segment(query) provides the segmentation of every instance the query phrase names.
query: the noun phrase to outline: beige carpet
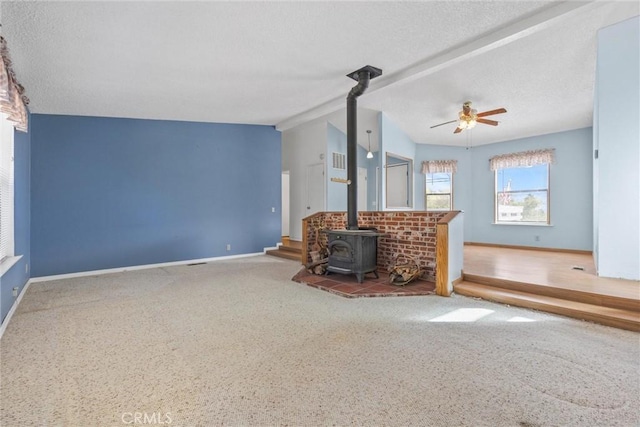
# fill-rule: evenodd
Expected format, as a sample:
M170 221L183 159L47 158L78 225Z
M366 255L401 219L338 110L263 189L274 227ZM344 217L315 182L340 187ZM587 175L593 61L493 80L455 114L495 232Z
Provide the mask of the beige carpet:
M435 296L345 299L289 280L299 269L298 263L266 256L32 284L1 340L1 422L3 426L119 426L149 424L179 426L239 425L244 426L313 426L334 425L397 426L636 426L640 424L640 341L637 333L462 297L443 298Z

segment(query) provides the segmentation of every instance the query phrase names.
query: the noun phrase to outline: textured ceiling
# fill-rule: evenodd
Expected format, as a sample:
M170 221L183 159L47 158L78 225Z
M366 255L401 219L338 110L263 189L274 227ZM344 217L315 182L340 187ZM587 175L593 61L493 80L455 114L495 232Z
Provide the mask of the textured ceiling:
M276 125L281 130L342 110L347 92L356 83L344 75L367 64L382 68L385 75L373 81L369 90L359 99L360 107L385 112L418 143L465 145L470 135L475 145L591 125L596 29L638 14L638 2L561 3L546 1L398 2L1 2L2 34L7 38L16 71L31 100L31 112L42 113ZM429 130L432 125L455 118L460 105L470 99L479 111L505 106L509 113L494 117L502 122L497 128L480 125L469 134L452 135L454 124ZM367 122L359 125L359 142L366 142L366 130L376 124Z

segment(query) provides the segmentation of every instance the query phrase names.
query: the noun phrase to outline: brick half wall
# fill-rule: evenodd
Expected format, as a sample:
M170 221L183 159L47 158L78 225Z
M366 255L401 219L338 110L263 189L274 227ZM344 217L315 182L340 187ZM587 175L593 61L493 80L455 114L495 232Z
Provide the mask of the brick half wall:
M400 211L370 211L358 213L358 225L362 228L374 228L385 235L378 239L377 256L378 269L385 272L394 263L397 256L403 256L415 259L423 270L422 278L431 281L435 281L436 275L436 224L450 212ZM319 238L320 244L326 247L327 242L326 234L319 232L324 229L341 230L346 229L347 221L347 212L320 212L303 219L303 263L311 262L309 254Z

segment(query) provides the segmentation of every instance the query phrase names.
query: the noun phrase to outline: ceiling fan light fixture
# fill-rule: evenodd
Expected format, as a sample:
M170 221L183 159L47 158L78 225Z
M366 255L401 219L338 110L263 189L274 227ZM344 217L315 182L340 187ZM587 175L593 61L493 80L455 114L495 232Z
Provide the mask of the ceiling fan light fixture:
M478 113L476 109L471 109L471 102L469 100L463 104L463 110L458 112L458 120L453 120L435 125L430 127L433 128L452 123L456 123L457 126L453 133L457 134L466 129L471 129L475 127L477 123L494 126L498 126L499 122L494 120L487 119L486 117L488 116L505 113L508 111L504 108L499 108Z
M367 130L368 138L368 149L367 156L366 154L367 159L372 159L374 156L372 152L371 151L371 145L370 136L372 131L371 130Z
M464 110L459 112L459 120L458 127L461 129L471 129L475 127L477 123L477 110L471 109L468 114L465 114Z

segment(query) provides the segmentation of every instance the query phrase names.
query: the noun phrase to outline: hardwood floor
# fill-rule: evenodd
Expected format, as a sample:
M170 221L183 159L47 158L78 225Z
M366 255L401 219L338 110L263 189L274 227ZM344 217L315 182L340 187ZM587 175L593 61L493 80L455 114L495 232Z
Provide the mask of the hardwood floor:
M592 255L554 252L474 246L464 245L464 272L470 274L493 277L522 282L615 296L619 296L627 298L638 298L640 294L640 282L618 279L598 277L596 273ZM585 268L582 270L572 269L576 266Z
M464 250L464 260L463 281L453 288L457 293L541 310L592 321L631 330L640 330L640 282L602 277L597 276L592 256L587 254L465 245Z

